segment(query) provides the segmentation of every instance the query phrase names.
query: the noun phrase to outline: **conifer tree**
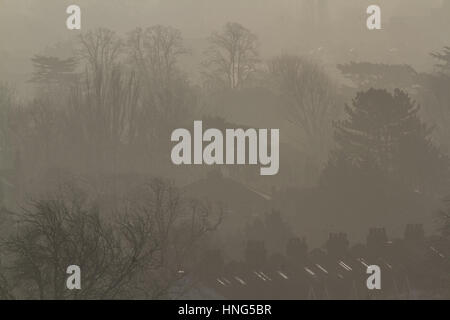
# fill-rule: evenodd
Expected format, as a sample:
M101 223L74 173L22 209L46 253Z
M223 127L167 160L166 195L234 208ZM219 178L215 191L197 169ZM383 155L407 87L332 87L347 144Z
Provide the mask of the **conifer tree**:
M419 108L406 93L398 89L391 93L386 90L370 89L366 91L358 93L351 106L346 106L345 111L348 117L344 120L335 123L335 137L338 147L331 158L331 166L338 166L344 164L349 165L353 168L371 168L407 186L412 190L435 192L444 188L448 185L448 160L432 143L430 137L431 129L421 121L418 114Z

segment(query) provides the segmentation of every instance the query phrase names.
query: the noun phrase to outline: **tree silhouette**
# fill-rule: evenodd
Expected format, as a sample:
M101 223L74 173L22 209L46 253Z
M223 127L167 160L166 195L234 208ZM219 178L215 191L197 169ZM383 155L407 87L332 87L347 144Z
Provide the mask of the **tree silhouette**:
M321 162L325 159L333 136L332 129L332 120L337 118L342 110L338 105L337 96L338 98L337 86L326 72L323 67L316 63L303 57L291 55L284 55L273 58L269 63L269 71L275 82L275 89L283 98L287 100L287 107L288 119L301 130L305 138L304 143L306 147L310 151L315 162L319 159Z
M448 184L448 159L435 148L429 137L431 129L421 121L418 115L419 108L405 92L396 89L392 94L385 90L371 89L367 91L358 93L351 107L346 105L345 110L348 118L335 123L336 131L335 136L338 147L331 161L345 161L353 166L360 167L367 165L382 171L398 181L406 185L413 190L426 191L435 191L442 190Z
M156 25L144 29L138 28L129 33L127 39L128 59L134 72L137 76L141 85L145 89L140 91L139 100L141 107L138 111L140 120L136 129L136 133L147 142L157 141L160 147L166 145L165 141L158 141L165 136L162 132L169 131L187 117L190 109L194 103L194 96L186 76L178 67L178 61L180 57L187 53L181 33L178 29L167 26Z
M209 232L215 229L221 221L222 210L202 202L182 197L178 189L163 179L153 179L138 186L130 192L129 196L122 198L116 209L115 215L108 213L110 219L106 219L102 201L95 199L74 183L63 183L57 192L39 200L34 200L24 207L22 212L16 213L17 230L0 242L0 257L5 257L5 263L0 263L0 297L15 298L30 297L36 299L109 299L129 297L154 298L167 297L175 282L188 273L195 257L193 253L199 244L199 240ZM66 267L73 264L80 266L82 273L82 289L74 291L66 290ZM180 268L184 271L183 275L179 274Z
M114 73L117 69L119 62L120 55L123 50L123 43L114 31L104 28L100 28L81 35L79 39L80 44L79 55L81 59L86 62L86 81L91 83L89 85L92 89L92 93L96 101L97 106L101 108L105 107L111 86L109 85Z
M13 120L12 122L13 112L14 96L13 91L8 85L0 83L0 169L4 169L6 167L10 165L12 151L13 147L11 127L13 126Z
M222 33L214 32L209 39L210 47L206 52L206 58L203 64L206 70L204 74L208 82L214 83L218 83L230 89L237 89L242 88L256 70L256 67L259 62L258 43L257 36L248 29L237 23L227 23L224 27Z
M417 98L421 105L426 106L422 111L422 115L426 121L434 125L433 137L438 146L449 155L450 147L450 129L448 125L450 118L450 110L449 106L450 96L450 47L445 47L442 52L430 54L436 59L436 72L419 74L419 85L417 88Z

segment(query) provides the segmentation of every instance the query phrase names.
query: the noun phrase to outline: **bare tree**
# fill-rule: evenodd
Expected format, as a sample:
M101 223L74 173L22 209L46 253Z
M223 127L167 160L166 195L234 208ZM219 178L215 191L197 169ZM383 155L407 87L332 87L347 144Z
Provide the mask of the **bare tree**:
M102 209L103 203L90 198L84 191L73 184L66 184L53 196L33 201L19 214L17 232L2 242L2 253L8 263L4 266L8 273L0 273L0 295L19 298L61 299L159 298L170 295L177 282L188 273L193 254L199 244L199 240L220 223L222 214L221 210L214 211L209 207L183 198L179 192L171 183L158 179L154 179L132 191L117 207L115 216L109 215L110 222ZM83 289L72 291L66 289L66 268L70 265L80 265Z
M129 61L143 88L139 98L140 104L139 113L138 134L143 143L151 144L153 150L158 149L162 146L166 146L165 141L161 143L159 141L166 131L171 130L175 125L184 120L195 102L195 97L186 77L177 66L179 58L187 52L180 31L168 26L157 25L144 29L138 28L129 33L127 40L128 56Z
M284 55L272 59L269 63L269 71L275 81L275 87L281 95L285 96L287 103L288 119L304 133L304 138L303 140L315 159L324 160L328 149L332 140L332 120L336 118L339 114L337 96L337 87L321 66L307 59L298 56Z
M257 36L241 25L237 23L227 23L224 27L222 33L215 32L209 37L210 48L205 52L206 58L203 63L205 70L204 74L208 83L219 83L227 88L234 89L242 88L255 72L258 62L259 64L258 42Z
M139 115L138 110L138 98L140 90L140 84L135 74L120 66L116 66L112 71L108 83L102 85L102 96L99 100L92 82L87 79L72 90L67 100L67 106L64 111L60 124L63 136L73 150L76 150L75 158L91 155L92 159L85 159L89 165L93 165L98 169L102 167L107 168L116 161L122 146L133 142L136 137L136 133Z
M427 122L433 125L434 129L432 134L434 142L438 144L440 148L449 154L450 150L450 130L448 124L450 120L450 110L449 106L450 96L450 47L445 47L439 52L432 53L431 56L436 59L436 72L428 74L424 73L420 74L418 78L418 85L416 89L417 99L420 104L425 107L421 109L422 115Z
M175 186L160 179L154 179L133 190L125 203L128 209L126 217L135 217L127 220L132 221L137 218L150 219L152 226L152 240L158 244L158 250L150 259L145 269L138 277L138 282L134 283L135 289L142 293L145 298L166 298L175 296L184 290L183 286L177 285L180 279L190 275L196 263L196 250L205 236L218 227L222 220L223 212L221 207L213 204L183 197Z
M143 73L147 76L148 85L153 86L167 86L177 75L178 70L176 65L179 57L187 52L183 45L182 35L180 31L172 27L156 25L145 29L138 28L129 33L127 43L129 50L130 59L139 69Z
M85 62L85 70L82 78L78 86L72 90L68 98L68 106L62 122L66 127L65 131L72 143L82 148L89 148L81 154L94 155L92 161L86 159L90 164L93 160L96 168L103 167L107 164L116 167L120 144L131 142L135 137L138 102L137 98L139 94L140 84L134 72L127 69L122 62L123 42L114 32L106 29L98 29L88 32L80 37L80 48L79 53L81 61Z
M13 101L14 97L13 91L8 85L0 83L0 169L3 169L10 164L12 154L13 154L12 136L13 132L12 131L14 111L13 109L14 105ZM1 205L1 198L0 203Z
M123 47L123 44L119 37L111 30L101 28L94 31L90 31L80 36L80 42L81 46L79 52L80 57L87 62L87 68L86 73L87 81L91 81L98 106L103 108L105 101L105 97L108 93L107 91L108 85L111 80L113 71L118 66L121 51Z

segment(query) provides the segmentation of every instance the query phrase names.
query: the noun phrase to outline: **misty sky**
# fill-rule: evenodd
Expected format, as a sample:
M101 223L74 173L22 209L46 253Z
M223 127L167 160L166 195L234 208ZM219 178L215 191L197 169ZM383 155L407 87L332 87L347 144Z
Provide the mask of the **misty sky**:
M213 31L217 30L228 21L240 22L257 34L260 39L262 56L266 57L285 52L317 54L318 58L331 65L341 61L355 59L355 56L343 57L342 52L355 49L360 51L359 60L384 61L391 63L409 63L420 69L429 67L431 59L427 56L430 50L436 50L450 42L448 32L436 33L438 26L430 16L439 12L443 0L328 0L328 13L320 15L308 13L308 0L158 0L40 0L0 0L0 80L12 83L19 87L26 80L31 69L30 57L37 53L43 53L49 47L54 47L58 43L63 43L76 36L79 31L68 31L65 26L66 15L65 10L69 4L78 4L82 10L82 32L93 28L104 27L112 29L122 34L138 26L144 27L156 24L171 25L181 30L192 55L201 55L201 50L195 47ZM375 33L369 32L365 27L366 7L373 3L381 4L384 29ZM415 39L422 40L418 48L410 47L409 52L399 52L395 45L403 38L406 46ZM404 24L410 22L416 30L411 30L411 26L404 27L411 32L403 37L398 27L397 20ZM367 42L378 43L384 47L381 54L372 48L368 49ZM199 57L193 57L189 63L188 70L194 70ZM390 48L394 48L398 57L388 56ZM64 50L59 50L58 54L64 55ZM310 19L307 25L303 23L306 19ZM431 44L423 45L425 40Z

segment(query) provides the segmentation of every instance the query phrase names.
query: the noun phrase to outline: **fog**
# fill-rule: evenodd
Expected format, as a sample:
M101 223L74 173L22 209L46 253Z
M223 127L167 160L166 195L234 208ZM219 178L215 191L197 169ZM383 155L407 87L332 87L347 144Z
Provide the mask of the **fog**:
M416 66L420 71L432 67L432 61L427 54L428 48L439 49L448 41L448 33L438 31L448 27L448 20L441 8L443 0L391 0L379 1L353 0L319 1L325 9L321 11L313 8L312 1L292 0L251 0L243 2L238 0L167 0L163 1L151 0L102 0L98 1L80 0L76 2L83 10L82 31L101 27L109 28L119 33L124 34L137 26L148 26L157 24L170 25L181 30L188 46L192 51L192 56L187 63L192 64L189 70L196 72L195 62L206 37L214 30L218 30L225 22L232 21L244 24L259 37L261 44L261 54L265 57L286 52L308 54L321 47L320 58L330 65L353 58L378 62L397 63L401 61ZM60 43L66 43L75 37L76 32L65 29L66 9L73 1L46 0L41 1L25 0L0 0L0 38L2 44L0 50L0 79L10 81L22 86L31 67L29 54L41 52ZM369 4L380 4L383 9L383 30L371 34L365 27L366 9ZM414 40L420 40L420 45L414 45ZM67 49L59 54L68 54Z
M0 0L0 298L75 299L170 299L183 297L185 289L196 298L308 298L313 290L316 298L373 299L408 298L449 298L448 260L450 245L450 1L433 0ZM382 264L391 284L378 294L366 291L364 262ZM86 274L87 289L76 294L64 289L65 267L77 263ZM74 3L81 8L81 30L68 30L66 8ZM381 8L381 29L369 30L367 6L375 4ZM266 278L254 270L264 270L274 281L276 288L257 282ZM198 296L185 283L206 287L210 293ZM250 285L244 291L237 277ZM266 132L271 139L260 139Z

